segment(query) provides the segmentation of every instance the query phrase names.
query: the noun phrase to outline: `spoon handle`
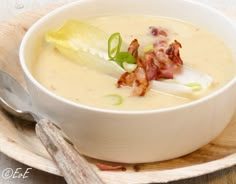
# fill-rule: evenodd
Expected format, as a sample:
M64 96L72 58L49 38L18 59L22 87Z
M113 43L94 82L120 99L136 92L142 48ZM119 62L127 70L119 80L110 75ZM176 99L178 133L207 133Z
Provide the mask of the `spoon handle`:
M79 184L77 183L84 184L99 184L103 183L101 180L89 165L87 161L77 152L73 145L63 134L62 130L58 127L54 125L51 121L45 119L41 119L36 125L36 133L44 145L51 156L53 158L68 184Z

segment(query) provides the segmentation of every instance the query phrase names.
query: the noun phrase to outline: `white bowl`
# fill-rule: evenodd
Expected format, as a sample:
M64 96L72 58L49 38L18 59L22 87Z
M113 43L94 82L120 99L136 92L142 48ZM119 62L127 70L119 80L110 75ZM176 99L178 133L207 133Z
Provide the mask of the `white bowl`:
M124 2L120 0L106 1L108 0L80 0L80 1L64 6L48 14L33 25L26 34L22 42L20 49L20 58L26 81L34 109L45 117L49 118L58 123L75 144L82 153L88 156L104 160L111 161L129 163L137 163L158 161L175 158L189 153L199 148L213 140L226 126L230 120L235 110L236 94L236 79L234 78L223 87L212 94L190 103L174 107L157 110L135 111L124 111L106 110L87 106L75 103L58 96L54 94L41 85L31 74L27 65L38 56L36 51L39 46L39 40L42 39L45 31L62 25L65 20L72 18L77 18L81 19L92 16L101 16L119 14L135 14L152 15L170 17L183 20L205 28L214 33L224 40L232 52L236 57L236 27L224 16L216 10L200 4L182 0L147 0L143 1L129 0Z

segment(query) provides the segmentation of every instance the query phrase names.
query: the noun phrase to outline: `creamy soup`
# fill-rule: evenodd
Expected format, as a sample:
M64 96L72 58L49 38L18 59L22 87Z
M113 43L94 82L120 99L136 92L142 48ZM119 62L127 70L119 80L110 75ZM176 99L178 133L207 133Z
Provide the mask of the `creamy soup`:
M33 75L41 84L54 93L72 101L86 105L100 108L122 110L158 109L188 103L194 99L181 97L152 90L150 90L143 96L131 96L130 87L126 87L116 88L117 79L113 78L95 70L78 64L70 60L62 55L50 45L46 44L43 47L40 55L33 65L31 70ZM235 66L232 55L224 43L213 34L205 30L188 23L176 20L146 16L113 16L109 17L99 17L86 20L91 24L100 28L111 34L115 32L119 32L125 41L129 42L138 37L141 44L148 40L150 35L147 35L147 29L151 26L161 27L169 31L170 40L177 40L183 45L180 51L181 57L185 65L206 73L210 75L213 79L212 85L206 90L198 94L199 98L213 92L226 83L235 75Z

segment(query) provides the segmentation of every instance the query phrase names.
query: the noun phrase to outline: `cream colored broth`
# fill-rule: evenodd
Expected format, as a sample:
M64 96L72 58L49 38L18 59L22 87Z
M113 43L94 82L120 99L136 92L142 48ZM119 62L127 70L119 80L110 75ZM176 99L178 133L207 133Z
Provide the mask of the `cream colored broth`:
M150 90L144 97L136 97L131 95L131 89L127 87L117 88L116 85L117 79L112 78L92 69L87 68L65 58L55 49L46 44L43 48L39 58L34 64L32 68L32 74L40 83L53 92L70 100L83 104L95 107L122 110L156 109L174 106L192 101L192 99L182 98ZM183 46L180 52L183 60L185 64L192 67L207 73L213 77L214 83L209 89L198 96L200 97L208 94L220 87L232 78L235 73L235 65L229 50L224 43L212 34L204 30L184 22L168 19L145 16L114 16L110 17L101 17L89 19L88 22L104 30L109 33L120 32L124 40L128 43L137 37L141 45L148 40L147 31L149 26L160 26L169 30L171 40L177 39ZM108 95L118 94L123 97L123 102L119 105L115 105L112 97Z

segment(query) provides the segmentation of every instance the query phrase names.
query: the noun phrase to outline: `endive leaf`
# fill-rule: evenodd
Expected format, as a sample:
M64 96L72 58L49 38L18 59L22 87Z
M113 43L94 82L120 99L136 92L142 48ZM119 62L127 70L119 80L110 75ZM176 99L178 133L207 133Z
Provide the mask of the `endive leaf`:
M152 81L151 85L151 89L154 90L164 93L170 94L181 97L185 98L189 98L194 99L196 97L194 93L194 91L191 87L178 83L174 83L163 81Z
M101 57L107 57L107 40L109 37L109 35L100 29L96 27L81 21L77 20L68 20L63 26L56 30L51 30L46 33L45 37L46 41L52 44L56 47L58 47L71 50L72 51L80 51L89 52L93 54L99 54L103 56Z
M123 69L114 62L108 62L107 49L107 41L110 35L100 29L96 27L81 21L77 20L68 20L63 26L58 29L48 31L45 36L45 40L56 47L62 54L81 65L89 67L97 70L113 77L117 78L124 72Z
M119 65L114 62L110 62L106 61L103 57L99 57L88 52L82 51L78 51L76 52L69 49L66 49L62 47L57 47L60 52L74 62L78 63L79 65L88 67L104 74L115 78L119 78L125 71Z
M184 65L182 68L181 72L174 75L174 79L179 82L186 85L193 84L198 84L204 89L208 88L212 83L213 81L212 77L206 73L200 71L189 67Z

